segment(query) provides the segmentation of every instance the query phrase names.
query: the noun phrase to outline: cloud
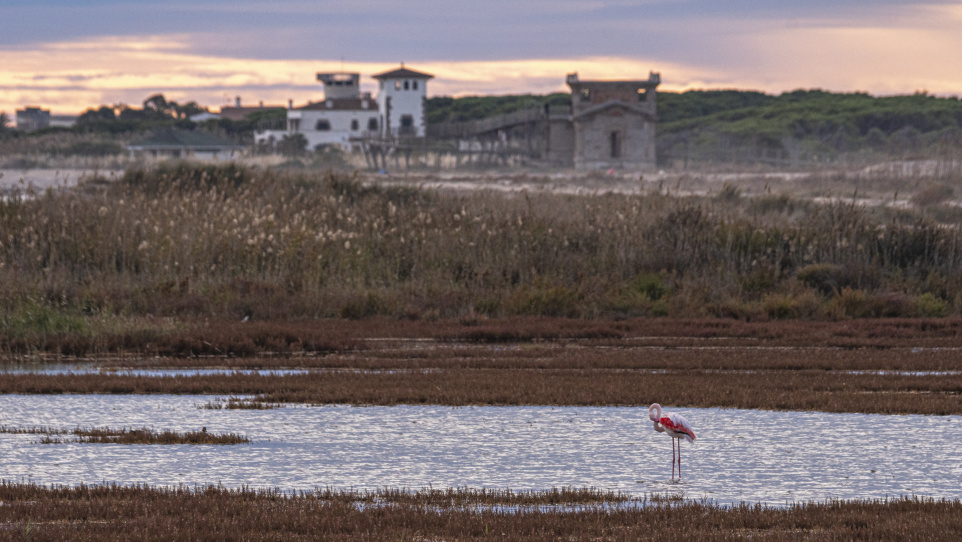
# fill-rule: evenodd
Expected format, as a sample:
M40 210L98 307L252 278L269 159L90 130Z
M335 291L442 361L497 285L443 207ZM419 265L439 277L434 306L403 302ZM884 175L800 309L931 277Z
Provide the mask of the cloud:
M63 112L77 112L104 103L138 103L149 95L162 91L169 99L190 100L216 106L240 96L248 102L286 103L289 98L298 103L321 97L322 87L315 81L315 72L345 70L362 72L365 90L375 91L375 84L369 75L397 67L393 62L343 63L337 60L265 60L208 56L189 53L168 38L110 37L87 41L57 43L9 55L10 60L0 74L0 93L5 99L0 108L8 111L27 103L42 103ZM586 57L567 59L533 59L509 61L424 61L410 67L436 75L428 87L432 95L453 95L499 93L537 93L564 90L565 73L577 71L590 78L647 78L649 70L656 66L652 61L617 57ZM659 63L676 73L694 77L685 67Z
M0 39L0 109L9 112L28 104L48 106L59 112L79 112L99 104L138 103L159 91L171 99L217 106L242 95L245 102L300 103L321 97L314 73L343 69L362 72L365 90L376 90L368 75L394 67L400 61L438 76L428 84L431 95L547 92L564 90L564 74L578 70L583 78L614 79L645 78L650 70L662 72L663 89L710 88L748 88L776 93L801 87L879 93L909 93L921 89L943 94L962 93L962 58L950 52L962 50L962 7L957 3L850 0L837 2L811 0L788 5L757 0L654 0L645 2L590 0L511 2L498 0L482 3L401 0L397 2L366 0L247 2L226 3L222 1L168 2L159 11L155 2L40 2L0 8L0 17L10 20L51 20L55 21L28 41L5 34ZM128 28L136 34L121 36L104 33L104 28ZM28 34L31 24L6 26ZM24 15L30 11L39 18L8 18L9 14ZM43 35L60 33L57 39L41 39ZM88 25L91 14L104 17Z

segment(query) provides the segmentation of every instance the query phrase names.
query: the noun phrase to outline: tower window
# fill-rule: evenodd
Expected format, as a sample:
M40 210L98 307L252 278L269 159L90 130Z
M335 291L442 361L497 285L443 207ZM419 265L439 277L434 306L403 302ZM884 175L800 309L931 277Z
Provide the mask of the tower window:
M404 83L404 90L409 90L409 81L405 80Z
M377 131L378 129L378 119L373 117L368 120L367 129L370 131Z
M356 132L359 128L359 121L356 119L352 119L351 124L351 130Z
M417 80L413 80L412 82L412 86L413 90L418 90L418 82Z
M395 82L395 90L400 90L401 88L401 81L399 80Z

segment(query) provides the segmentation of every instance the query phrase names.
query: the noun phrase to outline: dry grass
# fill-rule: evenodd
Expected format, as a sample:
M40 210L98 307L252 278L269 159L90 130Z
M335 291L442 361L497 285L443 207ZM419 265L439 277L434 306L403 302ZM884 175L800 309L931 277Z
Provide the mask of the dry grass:
M348 176L286 173L251 168L180 165L128 172L120 182L90 182L80 189L0 202L0 318L8 342L24 341L26 349L56 336L109 337L130 318L239 320L264 321L381 316L427 320L521 315L589 318L651 316L837 320L866 317L930 317L962 313L962 233L913 211L881 214L847 203L816 205L761 205L749 198L734 199L602 194L573 196L547 193L512 195L483 192L461 195L408 188L368 186ZM833 265L844 272L802 281L798 273L812 265Z
M494 537L500 540L728 540L740 539L783 540L813 539L822 540L952 540L962 536L962 506L959 502L906 498L876 501L808 503L777 510L748 505L725 508L706 503L646 501L629 506L617 506L621 499L617 495L575 490L522 493L461 490L354 494L327 490L287 495L275 491L210 487L157 489L134 486L88 486L48 488L25 484L1 483L0 488L0 540L42 539L53 540L477 540ZM558 509L553 505L572 505L572 509Z

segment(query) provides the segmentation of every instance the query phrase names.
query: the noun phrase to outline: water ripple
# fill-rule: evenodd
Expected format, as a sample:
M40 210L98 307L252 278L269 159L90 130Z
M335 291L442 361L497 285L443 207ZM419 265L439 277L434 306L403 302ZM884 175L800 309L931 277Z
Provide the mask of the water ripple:
M671 446L666 435L653 432L645 409L605 407L486 407L398 406L394 407L290 406L266 411L201 409L211 396L26 396L0 395L0 425L70 428L78 426L141 427L243 433L254 441L247 446L143 446L82 444L38 445L38 435L0 434L1 478L51 484L116 482L162 485L215 483L296 490L329 487L344 489L459 487L535 490L566 486L599 488L637 495L665 494L712 499L719 503L754 502L777 506L793 501L869 498L903 495L962 498L962 416L900 416L671 408L691 420L698 436L696 445L683 444L684 481L671 483Z

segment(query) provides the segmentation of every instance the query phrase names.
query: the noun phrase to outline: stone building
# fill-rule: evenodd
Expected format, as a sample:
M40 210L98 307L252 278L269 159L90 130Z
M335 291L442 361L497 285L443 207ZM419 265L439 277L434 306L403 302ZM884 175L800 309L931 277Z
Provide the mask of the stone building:
M545 105L468 121L442 122L429 127L428 135L432 140L445 143L440 148L451 148L458 165L501 165L524 164L585 169L610 169L648 170L656 168L655 131L657 119L657 87L660 83L660 74L651 72L647 80L583 81L574 72L565 79L571 90L570 102L566 104Z
M650 169L655 167L655 126L657 121L656 88L660 83L660 75L652 72L647 80L593 81L581 81L576 73L567 75L566 82L571 90L571 108L567 117L549 114L548 157L557 162L567 162L579 169L617 168L632 169Z

